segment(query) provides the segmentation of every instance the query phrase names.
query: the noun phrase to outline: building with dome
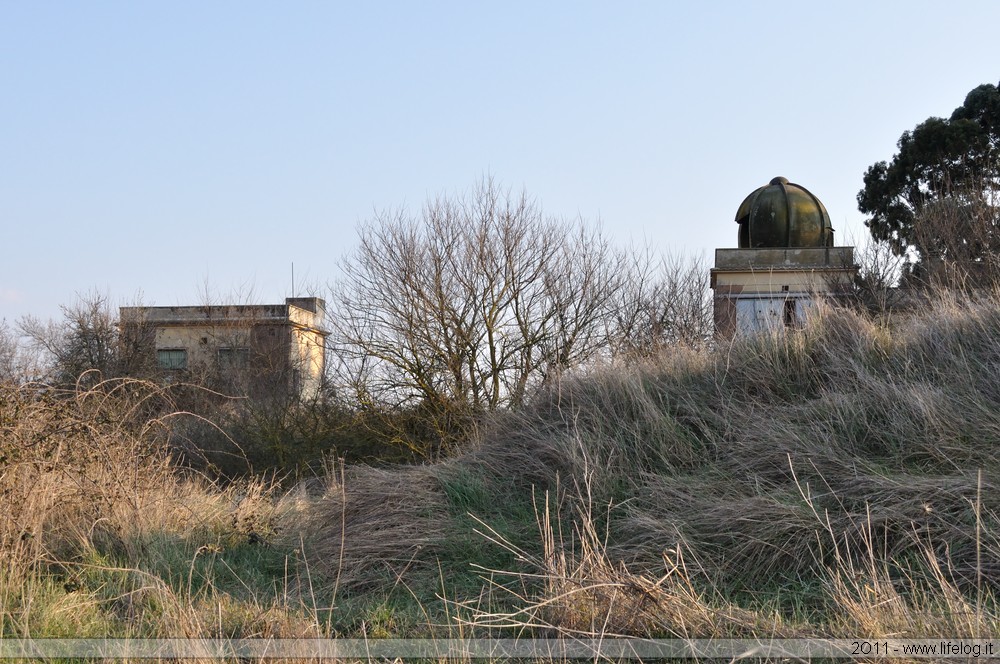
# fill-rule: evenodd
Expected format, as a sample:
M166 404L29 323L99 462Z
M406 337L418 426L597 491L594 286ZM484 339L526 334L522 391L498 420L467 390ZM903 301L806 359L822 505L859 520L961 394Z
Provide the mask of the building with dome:
M851 284L857 272L852 247L834 246L834 233L827 210L821 201L805 187L789 182L785 177L777 177L747 196L738 208L735 221L739 224L737 249L716 249L715 265L711 272L711 286L714 292L714 317L716 337L727 338L736 334L770 330L774 331L800 326L817 299L844 292Z

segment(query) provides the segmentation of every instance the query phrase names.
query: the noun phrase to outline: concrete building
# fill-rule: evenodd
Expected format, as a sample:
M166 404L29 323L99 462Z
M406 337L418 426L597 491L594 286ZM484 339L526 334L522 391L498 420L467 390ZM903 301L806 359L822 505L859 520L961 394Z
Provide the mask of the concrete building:
M141 339L141 344L155 360L161 376L170 381L192 380L213 385L240 395L289 394L308 399L318 393L325 368L325 339L329 333L324 329L325 303L321 298L287 298L284 304L266 305L225 305L158 307L124 307L120 309L121 324L128 337Z
M780 176L751 193L740 206L736 216L739 227L739 249L716 249L715 266L711 271L711 286L714 291L714 316L716 336L724 339L736 334L799 327L819 297L829 297L846 291L857 273L852 247L835 247L833 240L833 230L826 208L812 193Z

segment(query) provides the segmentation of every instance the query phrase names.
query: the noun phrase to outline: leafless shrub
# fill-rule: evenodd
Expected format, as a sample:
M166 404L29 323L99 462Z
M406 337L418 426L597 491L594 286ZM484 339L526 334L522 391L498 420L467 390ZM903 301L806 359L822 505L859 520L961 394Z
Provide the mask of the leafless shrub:
M620 277L608 243L596 232L544 219L538 207L524 195L512 196L486 181L469 200L439 199L427 205L419 221L398 213L384 213L362 229L359 252L345 264L346 278L338 289L338 315L334 317L339 351L359 378L351 381L357 391L395 405L411 405L423 399L435 404L453 402L483 411L521 402L532 385L594 354L601 345L599 322Z
M938 195L924 204L915 216L913 230L916 246L920 248L920 261L912 269L912 279L922 286L934 289L954 289L965 291L993 288L1000 284L1000 209L997 189L989 183L974 183L966 186L948 188L945 195Z
M858 271L849 294L857 304L871 316L883 323L887 323L890 315L903 301L903 293L899 290L900 282L905 270L906 259L896 254L889 243L870 240L856 248L854 256Z

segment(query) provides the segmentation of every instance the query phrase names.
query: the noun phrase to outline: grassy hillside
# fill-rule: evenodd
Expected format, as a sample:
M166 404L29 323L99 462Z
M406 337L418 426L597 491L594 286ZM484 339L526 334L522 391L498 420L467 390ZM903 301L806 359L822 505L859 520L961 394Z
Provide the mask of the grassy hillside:
M672 351L640 367L605 366L560 382L524 412L496 419L463 455L436 464L394 468L338 467L287 492L258 479L221 488L177 469L161 444L169 427L167 394L147 384L117 383L68 399L4 387L0 395L0 620L5 635L280 636L379 636L588 633L670 636L977 636L1000 632L994 594L1000 581L1000 298L969 304L941 299L922 312L881 328L848 311L824 310L805 329L786 336L743 339L709 352Z

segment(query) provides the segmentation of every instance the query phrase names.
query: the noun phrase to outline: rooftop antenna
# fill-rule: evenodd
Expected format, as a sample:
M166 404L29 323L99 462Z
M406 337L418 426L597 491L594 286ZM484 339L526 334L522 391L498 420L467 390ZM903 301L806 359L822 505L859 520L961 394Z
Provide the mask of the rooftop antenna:
M291 296L296 297L295 285L294 266L294 261L292 261L291 266Z

